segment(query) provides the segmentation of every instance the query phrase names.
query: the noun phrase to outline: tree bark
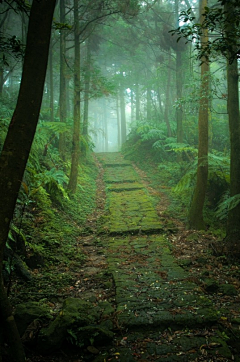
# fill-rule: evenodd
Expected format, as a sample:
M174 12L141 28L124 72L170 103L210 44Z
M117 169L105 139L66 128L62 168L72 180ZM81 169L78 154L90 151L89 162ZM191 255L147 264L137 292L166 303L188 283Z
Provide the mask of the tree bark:
M69 191L73 194L76 193L77 187L78 175L78 171L80 152L80 42L79 19L79 9L78 11L79 0L74 0L74 46L75 50L74 69L74 123L73 127L72 150L72 158L70 175L68 187Z
M140 93L139 88L138 77L135 78L137 78L136 81L135 93L136 97L136 120L139 121L140 119Z
M103 120L104 138L104 151L107 152L109 151L109 145L108 143L109 139L108 128L108 124L107 111L106 98L102 98L102 114Z
M50 108L50 119L52 123L54 120L54 94L53 77L53 51L52 46L50 43L49 58L49 80L50 96L49 100Z
M59 114L60 122L66 122L67 112L66 78L66 67L65 60L66 48L65 29L61 29L60 32L60 84L59 107ZM65 154L65 133L61 132L59 135L59 153L63 161L66 157ZM65 22L65 0L60 0L60 21L63 25Z
M168 137L171 137L172 135L172 133L169 120L169 116L170 100L170 93L171 75L171 70L172 69L168 68L168 74L166 90L165 104L164 113L164 119L167 127ZM169 56L168 61L170 65L171 59L171 55L169 52Z
M83 140L81 148L82 156L86 156L87 149L88 135L88 127L89 101L90 82L91 76L91 51L90 47L91 43L90 44L90 39L89 37L86 41L86 58L85 63L84 86L84 100L83 121L83 126L82 130Z
M25 56L21 83L17 103L8 131L0 158L0 317L1 321L0 325L4 327L4 335L10 345L12 356L12 361L23 362L25 359L23 347L15 323L10 303L7 297L2 278L3 254L6 242L8 236L9 226L12 219L19 190L35 133L37 125L41 105L46 72L50 40L52 19L56 0L34 0L32 4L29 23Z
M147 113L146 111L146 115L147 121L153 120L152 119L152 100L151 93L151 89L148 85L147 90L146 109ZM150 72L148 72L147 77L151 78L150 77Z
M176 51L176 95L177 101L181 99L182 97L182 59L181 50L179 49L177 50ZM183 113L181 105L179 104L176 109L177 130L177 142L179 143L183 143ZM176 26L179 27L179 1L175 0L175 10L176 22ZM178 161L182 160L181 159L180 153L178 156Z
M117 130L118 134L117 135L118 147L118 151L120 151L121 147L121 126L119 110L119 96L117 93L116 100L116 107L117 123Z
M199 106L198 129L199 144L198 147L198 158L197 179L196 186L194 192L189 214L189 228L200 230L205 228L205 225L203 217L203 210L205 199L206 192L207 188L208 174L208 102L209 94L208 96L209 88L209 64L207 59L203 58L201 68L201 82L200 99ZM203 20L203 15L205 7L207 7L207 0L200 0L200 5L201 23ZM203 28L203 34L201 37L201 42L203 46L208 40L208 30Z
M126 118L125 105L124 88L123 82L121 82L120 87L120 108L121 126L121 139L122 145L125 141L126 143ZM123 79L123 75L122 73L122 77Z
M230 140L230 196L232 197L240 193L240 124L239 101L239 91L238 84L239 80L237 59L234 59L231 64L227 59L227 73L228 95L227 107L229 120ZM232 255L240 257L240 203L236 207L229 211L228 216L226 240L228 251ZM225 6L227 28L226 29L226 36L231 38L236 33L235 24L231 22L231 15L234 10L234 5L226 1Z
M177 96L177 100L180 100L182 97L182 60L181 51L177 51L176 54L176 84ZM177 142L179 143L183 143L183 113L181 105L178 105L176 110L177 128Z

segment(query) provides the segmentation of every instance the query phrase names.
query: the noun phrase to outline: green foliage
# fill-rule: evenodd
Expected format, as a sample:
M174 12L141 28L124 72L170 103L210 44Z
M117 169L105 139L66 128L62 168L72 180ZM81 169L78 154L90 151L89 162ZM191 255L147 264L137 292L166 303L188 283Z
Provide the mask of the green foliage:
M208 59L215 59L219 54L221 54L232 62L235 59L239 59L239 34L240 30L239 25L239 19L240 11L239 2L236 0L230 2L231 10L231 16L227 14L222 6L211 7L205 7L204 18L202 24L198 23L195 16L192 15L192 10L191 8L186 11L181 12L179 19L185 26L181 26L174 30L171 30L170 33L179 35L177 42L183 37L187 42L193 42L196 50L198 59L205 57ZM204 29L208 29L209 33L209 39L203 46L201 43L201 36L203 33ZM228 2L226 0L221 0L222 5ZM231 26L231 29L229 33L229 26Z
M231 197L229 196L229 192L226 192L223 196L221 200L218 205L216 212L216 216L221 220L226 220L227 216L229 211L235 208L240 202L240 194L237 194Z
M21 59L23 57L24 53L24 47L21 41L15 35L6 37L3 33L4 32L0 32L0 50L2 54L2 58L0 59L0 63L5 66L9 67L9 62L8 57L20 58Z

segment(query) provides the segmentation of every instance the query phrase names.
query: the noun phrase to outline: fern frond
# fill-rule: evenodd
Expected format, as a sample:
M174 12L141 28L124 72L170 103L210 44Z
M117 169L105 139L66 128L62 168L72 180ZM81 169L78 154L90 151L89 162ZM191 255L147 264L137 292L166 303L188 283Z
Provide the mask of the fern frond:
M226 218L229 211L234 209L235 207L239 205L240 201L240 194L237 194L231 197L229 197L228 193L225 193L225 194L222 201L219 204L216 211L216 216L221 220L225 219Z

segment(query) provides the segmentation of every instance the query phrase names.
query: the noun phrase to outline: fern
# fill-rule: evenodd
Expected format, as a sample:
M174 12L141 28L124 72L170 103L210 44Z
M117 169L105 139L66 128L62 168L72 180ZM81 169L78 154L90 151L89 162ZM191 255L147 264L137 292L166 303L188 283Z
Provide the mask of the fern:
M39 126L39 129L44 129L46 128L52 132L55 133L59 134L67 132L71 132L71 126L69 123L65 122L57 122L43 121L45 122L41 122Z
M189 194L189 189L192 189L194 181L196 176L197 166L197 161L193 161L195 162L191 165L191 167L185 174L178 183L173 189L174 192L179 194L187 191Z
M210 153L208 157L208 162L209 172L212 173L216 174L219 177L223 179L228 183L230 183L230 158L222 154L221 152L213 151L215 153Z
M239 205L240 201L240 194L237 194L231 197L229 197L229 192L225 193L222 199L217 208L216 212L216 216L221 220L226 219L229 211L234 209L235 207Z
M169 150L167 151L174 151L176 153L190 152L194 155L197 155L198 151L197 149L193 147L188 144L182 143L167 143L163 146Z
M158 129L148 129L150 130L146 133L143 133L141 136L141 137L143 141L154 140L161 138L165 138L164 137L163 131L162 131Z

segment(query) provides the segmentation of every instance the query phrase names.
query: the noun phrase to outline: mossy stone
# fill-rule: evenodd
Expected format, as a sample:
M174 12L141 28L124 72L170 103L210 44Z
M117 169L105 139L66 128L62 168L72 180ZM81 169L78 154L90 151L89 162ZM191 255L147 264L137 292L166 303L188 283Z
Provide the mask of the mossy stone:
M38 339L38 348L41 353L48 353L58 349L67 337L67 333L68 329L71 329L73 325L80 327L86 326L93 323L97 320L99 313L99 309L95 307L90 303L86 301L76 298L67 298L63 304L62 309L59 314L53 322L51 322L49 326L41 330Z
M26 329L33 321L37 319L37 320L46 322L46 321L51 319L52 317L50 313L49 307L45 305L41 305L37 302L28 302L17 305L15 313L15 319L20 335L24 333Z
M78 327L76 324L76 326L72 326L71 331L75 336L76 340L76 345L83 346L87 346L91 344L95 346L100 346L105 345L111 342L114 336L114 333L107 328L103 326L94 325L82 327Z

